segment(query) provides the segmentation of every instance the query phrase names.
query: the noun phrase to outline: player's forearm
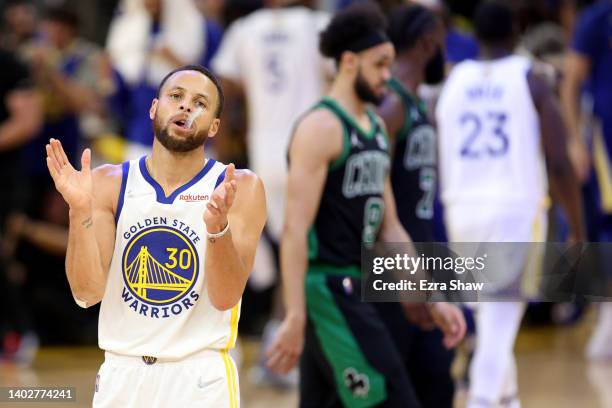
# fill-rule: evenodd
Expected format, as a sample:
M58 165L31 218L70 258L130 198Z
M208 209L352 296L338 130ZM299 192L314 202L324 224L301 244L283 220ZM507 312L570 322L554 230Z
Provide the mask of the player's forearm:
M562 165L553 170L549 169L549 179L553 195L561 205L565 213L571 232L577 240L581 240L585 238L585 232L582 214L582 207L580 190L578 181L571 165L567 161L566 165Z
M305 276L308 264L307 251L307 235L306 231L300 231L285 227L281 247L281 268L284 300L287 317L301 321L305 321L306 314L304 286L305 282Z
M412 240L399 221L385 220L381 228L379 236L379 240L383 242L402 243L412 243Z
M205 271L206 269L206 283L209 297L213 306L219 310L227 310L232 308L239 302L245 287L250 271L247 270L233 242L231 230L223 236L214 240L214 242L208 242L206 250Z
M99 248L96 239L94 231L93 213L91 209L83 210L76 210L70 209L70 215L69 236L66 257L66 270L69 283L74 296L78 299L86 302L88 306L92 305L101 300L106 286L106 274L102 266Z
M561 89L561 99L562 107L565 117L570 135L570 137L575 138L581 141L580 122L580 90L582 85L578 78L576 78L572 75L564 79Z

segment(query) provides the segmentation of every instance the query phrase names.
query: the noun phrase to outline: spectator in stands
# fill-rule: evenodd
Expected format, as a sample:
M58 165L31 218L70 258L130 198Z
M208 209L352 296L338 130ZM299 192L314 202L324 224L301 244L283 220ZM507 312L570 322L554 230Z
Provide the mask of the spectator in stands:
M22 295L22 283L20 270L12 255L6 233L5 226L9 215L24 205L26 183L27 179L22 173L20 155L23 147L38 131L42 122L41 100L33 89L28 70L17 58L15 54L7 51L0 51L0 64L2 71L0 78L0 172L4 175L0 179L0 190L2 194L0 201L0 240L2 244L0 254L0 290L3 294L0 301L0 349L4 358L17 359L26 362L31 362L36 343L36 336L32 333L33 325ZM33 348L24 346L34 344ZM32 342L22 341L29 338Z
M107 40L107 49L114 69L117 88L111 100L111 106L121 122L124 134L128 142L127 159L137 158L150 152L153 139L153 131L149 115L150 102L155 98L158 84L167 73L178 66L199 62L203 55L206 43L204 19L192 0L122 0L119 6L118 13L111 24Z

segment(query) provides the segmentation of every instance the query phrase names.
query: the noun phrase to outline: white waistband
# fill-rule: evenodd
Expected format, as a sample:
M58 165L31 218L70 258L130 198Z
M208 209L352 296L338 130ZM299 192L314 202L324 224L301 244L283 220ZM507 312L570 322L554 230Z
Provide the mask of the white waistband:
M218 357L223 352L227 352L226 350L210 349L205 349L180 358L158 358L154 356L132 356L119 354L105 350L105 361L122 363L137 364L145 364L150 365L180 363L189 361L194 359L214 357Z

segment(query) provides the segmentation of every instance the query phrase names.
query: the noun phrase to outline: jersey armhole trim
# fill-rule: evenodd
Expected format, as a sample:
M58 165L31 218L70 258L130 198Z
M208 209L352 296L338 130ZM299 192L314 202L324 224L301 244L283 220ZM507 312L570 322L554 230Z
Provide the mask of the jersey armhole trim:
M409 108L405 106L404 105L405 116L404 114L405 118L403 124L401 128L398 132L396 138L397 142L401 142L407 139L408 135L408 132L412 126L412 120Z
M404 120L401 128L397 133L395 138L397 142L403 142L407 137L407 133L412 126L413 122L410 107L407 102L415 103L417 110L419 109L418 104L410 94L403 89L401 84L393 77L388 83L390 89L395 92L398 96L403 106L404 110Z
M317 259L319 255L319 244L317 235L316 230L315 222L311 226L308 231L307 238L307 244L308 248L307 253L308 260L309 262Z
M216 189L223 181L224 180L227 168L227 165L218 177L216 182L215 185L214 189Z
M124 202L124 198L127 181L129 171L130 163L131 162L127 161L122 163L122 177L120 190L118 200L117 208L115 216L115 224L117 224L121 213Z
M529 96L530 106L535 114L538 118L538 124L540 119L539 114L538 107L531 88L529 80L529 77L532 73L534 69L534 64L531 60L530 62L526 64L524 77L526 90L527 90L527 95Z
M341 167L344 163L350 152L350 143L348 131L347 127L342 122L343 132L342 151L339 157L330 163L329 171L333 171Z
M351 124L335 104L334 104L332 98L324 98L311 109L326 109L336 116L340 122L343 129L343 144L340 156L338 157L329 164L329 171L334 171L343 165L350 152L350 139L348 131L348 127Z

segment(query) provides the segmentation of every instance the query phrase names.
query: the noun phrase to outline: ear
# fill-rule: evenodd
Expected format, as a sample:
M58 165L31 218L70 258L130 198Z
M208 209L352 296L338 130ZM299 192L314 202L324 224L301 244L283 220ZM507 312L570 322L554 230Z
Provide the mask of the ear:
M340 61L340 67L345 70L351 72L356 70L358 65L358 56L356 53L349 51L345 51L341 54Z
M158 99L156 98L154 98L151 105L149 112L149 116L151 120L154 120L157 109L158 103Z
M208 135L209 138L211 138L215 137L218 132L220 125L220 120L219 118L215 118L212 122L209 128Z

